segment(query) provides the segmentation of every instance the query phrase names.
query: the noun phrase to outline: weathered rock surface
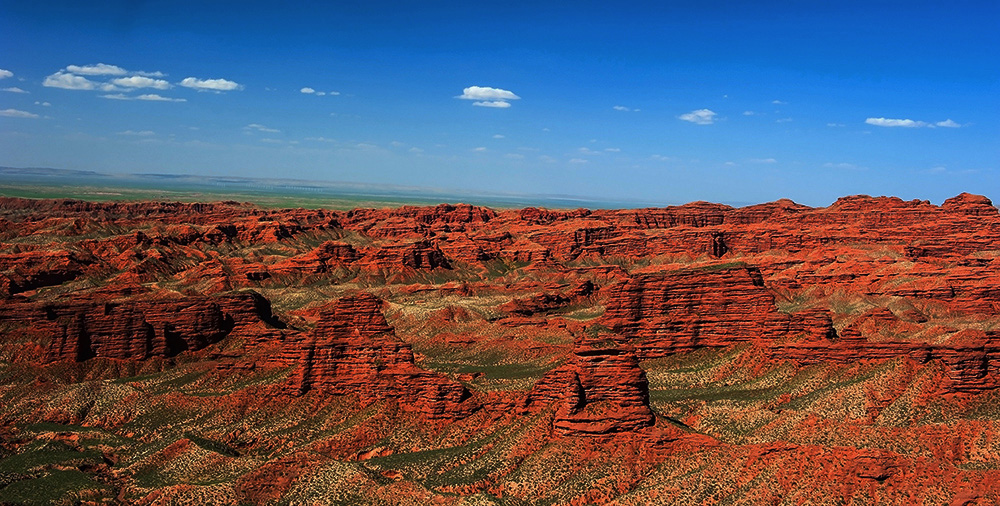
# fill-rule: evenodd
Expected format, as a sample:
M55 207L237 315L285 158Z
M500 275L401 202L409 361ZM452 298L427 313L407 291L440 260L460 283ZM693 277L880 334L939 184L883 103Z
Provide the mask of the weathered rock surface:
M395 399L405 409L415 409L431 418L455 419L465 417L478 408L469 391L462 385L443 376L415 366L411 346L397 339L381 312L382 300L363 292L356 296L341 298L322 312L318 325L311 335L303 335L287 344L282 362L295 368L289 382L289 390L298 395L313 390L335 395L359 394L366 403L383 398Z
M787 314L778 311L774 297L765 287L760 271L756 268L739 265L716 268L636 276L623 283L609 288L607 308L601 322L634 344L643 358L655 358L679 351L710 347L723 347L751 341L768 341L805 336L811 340L835 335L830 317L821 313Z
M633 431L652 426L656 418L649 406L649 391L645 373L639 366L635 353L627 347L609 345L605 342L578 341L570 357L565 364L545 374L532 389L525 401L526 410L533 411L555 403L556 409L553 425L554 432L559 435L597 435Z
M128 360L143 360L153 357L170 357L189 350L194 351L219 341L235 329L257 324L284 326L271 313L270 303L256 292L216 297L192 297L146 300L109 300L105 302L86 300L69 300L52 303L14 302L0 306L0 322L46 330L51 336L46 355L48 361L84 361L95 357Z

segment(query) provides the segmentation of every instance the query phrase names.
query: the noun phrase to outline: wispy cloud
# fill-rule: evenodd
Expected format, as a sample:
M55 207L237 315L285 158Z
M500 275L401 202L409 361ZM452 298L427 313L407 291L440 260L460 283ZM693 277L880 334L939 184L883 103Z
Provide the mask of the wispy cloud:
M898 119L878 117L870 117L865 120L866 124L883 127L921 128L925 127L928 128L942 127L947 128L960 128L962 125L950 119L939 121L935 123L909 119Z
M186 102L186 99L182 98L178 98L164 97L157 94L143 94L136 97L137 100L155 101L178 102Z
M573 164L583 164L588 163L588 160L580 158L573 158L568 161L568 163Z
M926 122L909 119L897 119L868 117L864 123L871 125L883 127L892 127L915 128L924 127L928 125Z
M3 91L8 92L25 94L30 92L28 92L18 87L10 87L6 88L3 88Z
M826 126L831 127L844 127L847 125L840 123L827 123Z
M0 79L4 79L8 78L13 77L14 73L10 71L5 69L0 69Z
M65 70L71 73L76 74L95 76L96 75L125 75L129 72L118 66L101 63L96 64L86 65L82 66L72 65L67 66Z
M700 109L678 116L678 119L694 123L700 125L709 125L714 123L714 119L717 114L709 109Z
M794 119L789 117L787 118L781 118L776 120L777 123L783 123L792 122L793 120Z
M841 170L860 170L865 168L855 164L843 162L833 163L835 162L828 162L823 164L824 169L825 168Z
M144 94L136 96L127 95L122 93L115 94L109 94L101 95L102 98L117 100L137 100L148 101L171 102L186 102L187 100L183 98L178 98L166 97L156 94Z
M504 135L500 134L495 134L491 137L494 139L504 139L505 137Z
M169 89L171 86L168 81L160 79L155 79L148 77L138 75L129 77L115 79L111 81L114 85L129 88L151 88L163 90Z
M43 82L43 86L65 89L76 90L92 90L96 89L98 84L84 77L60 71L48 76Z
M787 102L776 99L771 102L771 103L775 105L786 105L787 103Z
M244 130L251 131L255 131L269 133L278 133L281 131L277 129L270 128L260 124L253 123L243 127Z
M327 92L323 91L318 91L311 87L304 87L300 89L300 93L305 94L313 94L317 96L324 96L328 95L335 96L340 95L340 92L336 91L331 91Z
M117 132L118 135L147 137L155 135L155 132L148 130L137 131L129 130L125 130L127 131Z
M500 108L507 108L511 107L511 103L501 100L497 100L493 101L477 101L471 105L483 107Z
M476 100L472 105L476 106L498 108L510 108L510 100L518 100L522 98L511 91L498 88L475 86L471 86L463 89L463 93L455 98L470 100Z
M243 86L233 81L222 79L201 79L193 77L187 77L179 83L182 86L200 91L223 91L242 90Z
M742 115L747 116L752 116L757 114L755 111L747 110L743 112Z
M50 105L52 104L46 101L42 102L38 101L35 101L34 104L46 107L52 106Z
M10 108L11 109L0 110L0 116L6 117L17 118L39 118L39 115L28 112Z
M617 111L628 112L640 112L640 109L635 109L620 105L616 105L612 108Z
M777 160L774 158L753 158L748 160L749 163L764 164L770 164L777 163Z

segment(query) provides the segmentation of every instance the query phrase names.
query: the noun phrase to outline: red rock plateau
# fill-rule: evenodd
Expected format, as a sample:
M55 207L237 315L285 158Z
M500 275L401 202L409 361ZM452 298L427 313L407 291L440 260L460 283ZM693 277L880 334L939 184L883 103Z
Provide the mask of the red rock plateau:
M1000 499L1000 216L988 198L963 193L939 205L887 197L851 196L819 209L782 201L739 208L702 202L652 210L496 210L466 205L351 210L266 209L239 203L108 203L0 198L0 504L618 504L998 504Z

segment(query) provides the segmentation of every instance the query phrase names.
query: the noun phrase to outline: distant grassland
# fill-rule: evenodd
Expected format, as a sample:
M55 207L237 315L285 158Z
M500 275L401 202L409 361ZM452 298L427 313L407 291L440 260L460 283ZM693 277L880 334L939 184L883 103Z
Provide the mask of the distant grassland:
M67 185L20 183L0 183L0 196L40 199L60 199L65 198L89 201L165 201L196 202L231 201L248 202L264 208L294 208L347 210L357 208L392 208L407 205L429 206L444 203L444 199L397 196L331 195L298 194L293 192L258 192L241 190L233 191L222 188L215 190L203 188L166 188L78 185ZM490 207L502 208L519 206L489 203Z

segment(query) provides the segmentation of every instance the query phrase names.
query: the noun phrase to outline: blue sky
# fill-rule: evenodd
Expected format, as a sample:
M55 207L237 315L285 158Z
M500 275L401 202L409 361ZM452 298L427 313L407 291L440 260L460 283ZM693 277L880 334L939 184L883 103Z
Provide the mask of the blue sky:
M478 3L474 2L300 2L290 7L270 2L0 1L0 110L0 165L49 167L123 173L184 173L384 183L499 192L561 194L667 204L699 200L750 203L786 198L812 205L827 205L841 195L864 193L941 201L964 190L1000 198L1000 2L800 2L671 2L619 5L609 2Z

